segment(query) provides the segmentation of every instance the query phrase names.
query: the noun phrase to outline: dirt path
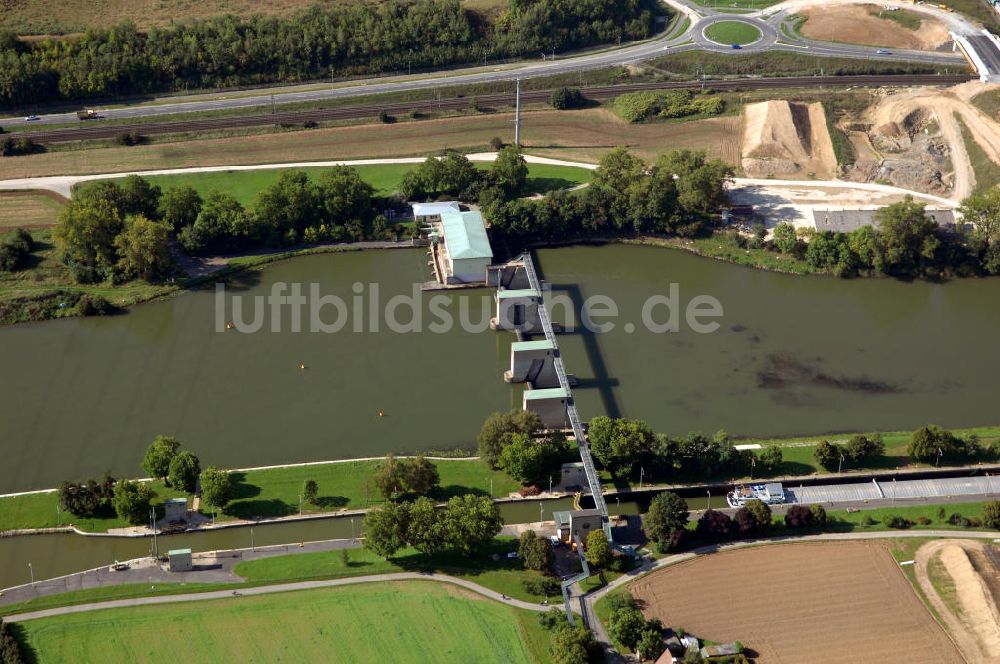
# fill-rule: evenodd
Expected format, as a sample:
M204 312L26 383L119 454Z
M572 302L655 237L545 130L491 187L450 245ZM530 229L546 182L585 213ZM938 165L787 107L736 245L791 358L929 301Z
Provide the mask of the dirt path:
M1000 652L1000 614L983 580L972 566L967 553L982 551L984 544L969 540L941 540L926 543L916 552L914 570L917 581L926 598L941 618L951 636L967 661L973 664L997 661L995 654ZM931 560L939 554L948 574L954 581L961 614L957 616L940 596L930 580L928 569Z

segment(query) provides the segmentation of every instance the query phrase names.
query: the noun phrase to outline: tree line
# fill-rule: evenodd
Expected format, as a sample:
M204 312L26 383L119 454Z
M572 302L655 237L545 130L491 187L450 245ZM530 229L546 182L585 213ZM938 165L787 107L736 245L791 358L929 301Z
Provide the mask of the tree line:
M18 40L11 32L0 34L0 106L17 106L49 101L115 97L167 91L253 85L372 74L550 53L622 40L644 39L654 32L656 5L640 0L514 0L494 19L463 8L460 0L425 0L421 2L350 3L312 7L288 18L222 16L193 20L144 32L127 22L106 30L91 30L76 39L48 39L33 43Z
M844 277L884 275L904 279L1000 275L1000 191L992 189L976 193L965 199L959 209L964 218L954 230L943 227L930 217L925 204L908 197L903 201L881 208L875 213L875 226L864 226L850 232L798 230L786 222L778 225L768 246L778 251L796 256L814 268ZM737 241L751 249L765 246L761 227L750 237L740 236ZM964 227L971 223L971 231Z
M387 559L408 546L430 556L447 550L470 554L481 550L492 542L503 526L503 521L498 508L491 498L468 494L451 498L443 508L439 509L431 498L421 497L413 501L390 502L367 513L364 520L365 548Z

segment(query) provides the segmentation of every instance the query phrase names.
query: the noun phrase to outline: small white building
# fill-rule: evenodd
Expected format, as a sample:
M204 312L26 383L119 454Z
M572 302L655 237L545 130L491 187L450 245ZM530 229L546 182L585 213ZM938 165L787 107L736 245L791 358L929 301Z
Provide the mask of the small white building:
M487 277L487 268L492 262L493 255L482 216L479 211L453 212L441 213L441 222L443 241L443 260L448 283L470 283L485 282Z
M418 222L423 222L440 221L442 214L455 212L456 213L461 211L459 203L455 201L443 201L441 202L419 203L411 203L414 219Z

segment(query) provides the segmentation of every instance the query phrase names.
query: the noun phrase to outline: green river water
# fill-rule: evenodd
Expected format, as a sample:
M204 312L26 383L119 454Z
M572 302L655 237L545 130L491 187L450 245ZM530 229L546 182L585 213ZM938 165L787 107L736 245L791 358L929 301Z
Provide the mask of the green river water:
M393 333L382 323L379 332L351 332L352 321L337 334L293 332L286 314L280 332L217 331L213 289L139 306L122 315L103 319L69 319L0 329L0 492L41 488L110 471L125 476L140 474L142 451L157 434L175 435L206 464L239 467L473 446L480 423L490 411L520 406L520 388L502 383L513 335L493 332ZM736 435L774 435L914 427L931 421L946 426L993 424L999 419L994 381L999 374L1000 280L966 280L943 284L789 276L745 269L665 249L612 246L542 250L537 263L556 291L579 301L594 295L610 295L622 312L612 332L566 334L561 340L568 367L582 382L575 393L584 418L604 413L647 419L659 430L675 434L725 429ZM273 282L318 283L323 294L338 294L351 304L352 283L379 283L382 304L428 278L422 250L394 250L311 256L280 262L229 287L245 302L270 292ZM702 293L717 298L725 313L715 334L697 334L682 324L678 333L651 333L640 324L641 305L651 295L668 294L671 281L678 284L681 304ZM489 291L479 290L446 296L455 304L464 297L472 321L489 319ZM638 324L634 333L625 332L625 323Z
M0 492L46 487L99 474L106 469L123 476L138 475L144 448L157 433L176 435L207 464L238 467L472 446L480 424L488 412L520 406L520 388L502 383L512 335L492 332L396 333L389 331L324 333L292 332L286 315L281 332L216 331L215 293L209 289L133 308L127 314L105 319L71 319L0 329ZM594 295L609 295L621 310L614 330L601 334L574 332L560 338L567 366L581 380L575 395L584 418L604 413L647 419L659 430L676 434L724 429L741 436L910 428L932 421L947 427L995 424L999 418L994 381L999 374L1000 280L965 280L942 284L787 276L746 269L664 249L610 246L541 250L537 259L546 280L577 304ZM229 286L247 304L279 282L319 283L322 294L337 294L352 304L352 283L379 283L381 303L429 278L423 250L393 250L310 256L278 263ZM60 535L0 540L0 587L23 582L29 560L42 578L148 552L150 542ZM677 333L652 333L643 328L639 313L648 296L669 293L670 283L678 284L681 306L697 295L715 296L724 310L717 333L697 334L682 323ZM258 544L349 536L347 520L258 527ZM248 545L248 533L240 530L177 537L200 550ZM491 314L488 290L448 294L453 305L465 297L471 321L486 321ZM535 505L504 508L507 521L536 519ZM220 320L234 319L231 306Z

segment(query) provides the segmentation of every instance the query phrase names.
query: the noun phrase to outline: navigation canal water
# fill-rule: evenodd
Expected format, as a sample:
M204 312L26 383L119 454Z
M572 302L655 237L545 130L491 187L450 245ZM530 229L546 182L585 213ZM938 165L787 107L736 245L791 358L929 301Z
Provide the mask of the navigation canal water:
M126 314L106 319L73 319L0 329L0 492L48 487L110 470L121 476L137 476L144 448L158 434L175 435L207 465L239 467L473 446L480 424L490 411L520 407L520 388L502 383L513 335L493 332L469 333L457 326L448 333L352 332L350 325L337 334L291 332L286 314L281 332L215 331L215 295L210 289L134 308ZM915 427L931 421L947 427L997 423L995 380L999 373L1000 279L964 280L941 284L787 276L746 269L670 250L616 245L542 250L537 261L545 279L579 301L593 295L608 295L622 311L615 330L604 334L570 334L560 341L570 371L581 379L577 399L584 419L603 413L648 419L658 430L674 434L725 429L736 435L770 435ZM275 282L318 283L323 294L336 294L351 303L353 283L378 284L382 304L429 278L423 250L393 250L310 256L278 263L229 287L251 309L254 296L266 296ZM640 310L648 296L669 294L669 284L677 283L682 304L702 293L717 298L725 311L716 334L695 334L682 323L678 333L654 334L641 325ZM490 291L474 290L448 295L454 302L469 297L469 319L482 322L490 318ZM623 327L629 321L639 327L630 335Z

